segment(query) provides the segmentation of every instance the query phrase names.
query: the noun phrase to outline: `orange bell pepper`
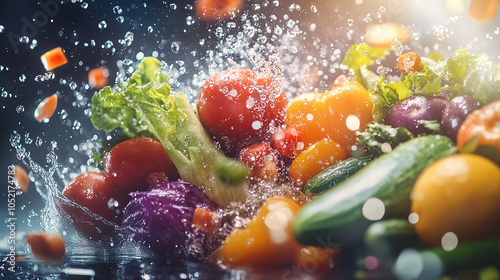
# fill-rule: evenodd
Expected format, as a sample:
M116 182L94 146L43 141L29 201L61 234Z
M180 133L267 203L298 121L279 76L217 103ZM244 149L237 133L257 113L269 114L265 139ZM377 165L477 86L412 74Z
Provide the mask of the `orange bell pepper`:
M292 181L302 189L308 181L323 170L337 162L345 159L349 156L347 150L331 139L326 138L310 146L296 157L292 162L289 169L289 175Z
M224 267L272 267L296 265L300 269L309 272L324 272L325 268L331 268L332 263L339 254L341 250L334 248L320 248L309 246L304 246L298 243L295 238L293 233L292 224L295 217L301 206L293 200L284 196L276 195L267 200L255 216L249 223L245 229L236 229L228 236L222 245L212 256L217 263Z
M216 260L220 265L233 267L250 266L267 267L293 264L297 256L301 249L301 245L297 242L293 234L292 222L296 214L301 207L291 199L283 196L274 196L266 201L257 214L249 223L245 229L236 229L228 236L221 247L215 253Z
M66 64L68 61L66 57L62 48L61 47L57 47L43 54L40 58L46 70L46 71L50 71L54 70L54 69Z
M367 90L357 82L352 81L348 81L324 93L306 93L298 96L292 100L287 109L286 114L286 125L298 127L302 133L302 140L306 148L307 147L325 138L332 139L343 147L349 148L351 146L356 144L356 130L363 130L366 125L373 121L372 113L373 103Z

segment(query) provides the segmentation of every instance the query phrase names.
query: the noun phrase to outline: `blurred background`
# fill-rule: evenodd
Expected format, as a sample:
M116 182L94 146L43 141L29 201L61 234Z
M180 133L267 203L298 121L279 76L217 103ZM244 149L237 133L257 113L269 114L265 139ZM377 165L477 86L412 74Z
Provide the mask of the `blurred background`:
M8 218L7 207L8 171L11 164L20 165L28 171L32 180L28 191L18 195L16 200L17 234L39 229L43 199L35 190L44 184L29 165L29 158L47 170L57 155L57 166L69 174L77 174L87 168L92 143L106 135L93 129L89 119L90 99L95 91L88 83L88 70L105 65L110 71L109 84L113 84L131 74L134 64L146 56L154 56L165 62L174 90L186 92L194 99L205 79L213 72L234 65L255 44L260 46L259 50L273 50L282 60L287 93L291 96L310 90L327 90L337 75L345 72L340 63L350 45L364 41L367 28L377 24L391 22L400 24L410 31L411 38L404 42L405 48L425 54L434 51L447 54L468 46L475 50L486 52L497 58L500 35L499 21L496 15L498 1L432 0L332 0L328 1L280 0L246 1L236 18L214 23L203 21L195 15L195 1L142 1L41 0L37 1L1 1L0 6L0 192L0 221ZM48 123L35 121L34 112L40 101L53 94L58 94L58 108ZM46 72L39 56L56 47L63 47L68 63L50 72ZM10 141L14 132L19 133L21 143L27 152L20 153L13 148ZM0 244L4 244L9 232L6 224L0 224ZM386 61L387 67L396 61ZM65 182L60 179L61 189Z

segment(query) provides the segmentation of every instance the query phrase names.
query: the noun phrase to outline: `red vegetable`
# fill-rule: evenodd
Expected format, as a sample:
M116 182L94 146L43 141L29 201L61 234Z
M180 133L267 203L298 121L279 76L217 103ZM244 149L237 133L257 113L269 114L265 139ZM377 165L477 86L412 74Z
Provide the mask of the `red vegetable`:
M164 172L169 180L174 181L179 178L176 168L159 140L151 138L144 137L131 139L120 143L113 147L106 155L103 160L103 165L106 173L114 185L121 190L128 192L135 191L148 190L148 185L146 179L150 173L157 172Z
M273 148L277 150L278 153L284 156L291 158L295 158L304 148L304 144L302 141L302 135L301 130L295 127L288 127L287 129L281 130L276 131L272 136L272 140L271 144Z
M197 105L201 122L204 126L229 154L236 155L241 148L270 138L270 129L283 123L287 100L283 88L280 83L265 73L242 69L231 69L216 74L208 79L201 90Z
M105 174L94 172L88 172L79 175L65 186L62 193L66 198L86 208L109 221L117 223L121 222L121 209L123 209L128 201L127 195L114 187L110 179ZM84 223L80 229L77 223L77 229L82 230L85 232L95 230L95 229L86 228ZM68 214L72 214L72 209L66 208ZM118 203L118 207L114 207L115 201Z
M269 143L265 142L251 145L242 149L239 154L239 161L243 163L248 166L251 172L251 179L260 179L272 181L272 180L277 179L277 160L276 151L272 149Z

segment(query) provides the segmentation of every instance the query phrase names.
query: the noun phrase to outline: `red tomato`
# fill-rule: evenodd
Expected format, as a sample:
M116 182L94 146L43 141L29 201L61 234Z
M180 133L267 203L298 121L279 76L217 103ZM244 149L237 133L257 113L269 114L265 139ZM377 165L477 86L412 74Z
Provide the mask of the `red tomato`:
M116 145L107 153L103 160L104 169L106 173L110 178L114 185L121 190L128 192L144 190L148 190L148 184L146 180L149 174L155 172L164 172L170 181L177 180L179 176L176 168L159 140L144 137L127 140Z
M304 144L302 141L302 135L301 131L297 128L293 127L289 127L283 130L279 130L274 133L273 132L271 146L276 149L278 153L284 156L291 158L295 158L304 148Z
M500 119L500 99L474 111L465 119L459 129L457 137L457 146L460 152L463 148L469 141L475 140L478 147L483 146L492 146L500 155L500 131L499 127Z
M67 184L63 190L62 193L65 197L81 206L85 207L94 213L112 222L118 223L121 219L121 211L128 201L128 196L124 193L115 188L110 179L104 173L88 172L79 175ZM114 207L110 202L111 198L119 203L119 207Z
M281 84L265 73L242 69L230 69L216 74L207 80L201 90L197 105L201 122L208 131L228 154L236 155L240 149L251 144L262 142L270 137L270 128L281 126L284 121L285 109L287 105L287 99Z
M242 149L239 154L239 161L248 166L251 172L251 177L254 179L262 179L271 180L277 178L277 162L276 151L272 149L269 143L264 142L251 145Z

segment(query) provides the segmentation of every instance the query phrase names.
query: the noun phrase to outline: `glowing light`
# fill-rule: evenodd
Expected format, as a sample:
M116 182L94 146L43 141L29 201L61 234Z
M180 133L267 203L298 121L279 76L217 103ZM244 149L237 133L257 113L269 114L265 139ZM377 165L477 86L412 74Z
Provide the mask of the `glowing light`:
M362 210L362 212L365 218L373 221L382 219L385 213L385 206L384 204L380 199L376 198L369 198L364 204Z

